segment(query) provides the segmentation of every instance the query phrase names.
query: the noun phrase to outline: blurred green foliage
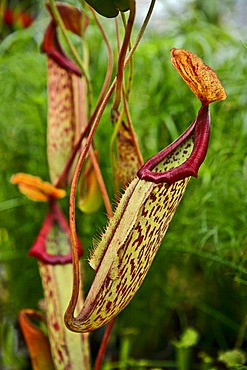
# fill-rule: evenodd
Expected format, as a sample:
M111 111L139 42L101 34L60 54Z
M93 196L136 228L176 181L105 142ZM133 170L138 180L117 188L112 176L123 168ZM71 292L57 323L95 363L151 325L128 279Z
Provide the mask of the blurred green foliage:
M147 32L135 55L133 88L130 101L130 110L144 158L148 158L176 138L193 120L199 107L199 103L170 64L169 50L173 47L188 49L196 53L216 71L228 94L227 101L211 105L212 128L208 154L199 172L199 178L191 180L184 198L173 220L164 242L143 285L133 300L117 319L109 349L109 357L119 344L131 343L128 353L128 357L175 361L175 350L171 341L181 336L187 327L194 327L199 334L198 352L217 358L217 353L231 349L235 346L246 348L247 267L247 145L246 78L247 74L246 49L239 38L229 33L219 19L202 9L198 0L191 8L190 16L179 19L171 18L172 27L159 33L152 27ZM9 181L12 173L25 172L48 179L46 156L46 120L47 108L46 79L46 57L40 53L39 47L47 18L42 11L38 18L30 28L13 33L4 40L0 46L0 202L0 287L1 331L0 346L3 356L5 332L9 328L8 347L15 348L15 364L8 358L10 369L20 369L20 364L26 355L16 344L12 334L20 309L24 307L36 307L42 295L36 260L26 256L39 231L47 209L46 205L33 203L24 198ZM107 59L103 41L95 25L89 27L91 76L93 81L95 101L104 77ZM109 145L112 129L107 108L97 133L95 141L100 153L102 171L108 187L112 189L111 167L109 159ZM92 237L107 222L102 208L102 214L84 216L78 213L78 228L85 250L85 261ZM90 285L93 274L85 262L87 289ZM92 335L92 348L97 345L97 339L100 333ZM68 205L63 200L62 205L66 214ZM114 43L110 26L107 33Z

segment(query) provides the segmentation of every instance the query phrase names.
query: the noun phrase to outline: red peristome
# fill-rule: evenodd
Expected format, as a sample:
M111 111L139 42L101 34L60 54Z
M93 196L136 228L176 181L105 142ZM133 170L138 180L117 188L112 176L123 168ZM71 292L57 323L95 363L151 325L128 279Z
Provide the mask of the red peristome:
M62 68L80 77L82 76L82 73L78 66L72 61L69 58L65 53L62 48L60 44L57 36L56 25L54 21L51 21L48 26L45 32L44 38L41 46L41 50L45 53L52 59Z
M56 203L52 202L39 234L37 238L32 247L28 253L29 256L32 256L37 258L44 263L55 265L58 264L64 264L72 262L72 257L71 250L66 254L51 254L47 252L47 246L49 233L56 222L64 233L68 240L68 245L70 240L70 230L67 221L64 216L59 207ZM78 238L77 243L77 247L79 256L83 255L82 254L82 250L80 242Z
M209 106L206 105L201 107L196 118L186 131L176 140L167 147L148 160L140 169L137 174L139 178L156 183L161 183L166 182L170 184L190 176L196 177L200 166L204 160L207 152L210 133L210 121ZM175 151L191 134L195 134L193 151L188 159L178 167L171 169L165 172L152 172L153 169L168 155Z

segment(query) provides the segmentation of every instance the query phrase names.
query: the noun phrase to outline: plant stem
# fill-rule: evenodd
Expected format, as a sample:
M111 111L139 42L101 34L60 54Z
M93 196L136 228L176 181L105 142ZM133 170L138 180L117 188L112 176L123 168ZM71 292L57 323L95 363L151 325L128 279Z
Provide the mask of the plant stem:
M70 170L76 155L81 146L82 140L87 136L91 126L92 120L89 120L88 124L87 125L82 132L80 136L80 137L75 145L71 154L68 160L65 165L63 170L60 175L55 185L57 188L62 187L64 183L64 179L66 179Z
M240 349L243 344L244 340L246 336L247 324L247 315L245 315L244 319L240 327L240 328L235 345L235 348Z
M133 72L133 58L131 58L130 61L129 65L129 69L128 82L125 96L127 97L127 101L128 99L128 98L131 88ZM123 22L123 23L126 30L126 19L124 13L121 13ZM129 44L129 50L131 50L132 46L130 41Z
M146 16L140 30L134 43L126 59L124 65L124 69L129 63L129 62L131 59L145 31L151 17L154 7L156 0L152 0L151 2Z
M120 34L119 30L118 17L116 17L115 20L116 36L117 45L118 55L120 52Z
M118 67L116 79L116 86L114 100L112 107L112 110L117 110L119 106L121 99L122 86L123 82L124 70L124 64L125 58L130 41L131 34L134 22L135 17L136 7L135 0L130 0L130 11L127 25L125 30L125 34L122 46L119 54L118 63Z
M100 370L106 349L106 347L107 347L111 332L115 322L115 319L112 319L107 326L106 330L104 334L103 339L100 346L99 352L98 352L94 367L94 370Z
M118 106L120 102L121 96L121 89L124 69L126 68L132 58L135 51L145 31L151 17L154 7L156 0L152 0L150 5L146 16L140 30L134 43L123 65L120 69L119 71L120 73L120 77L117 75L116 89L114 101L112 108L113 109L117 109ZM129 44L125 45L125 50L124 59L126 54L128 45ZM120 54L119 56L119 66L120 64ZM127 29L128 27L129 22L128 20ZM123 49L124 44L123 42L122 49ZM120 78L122 74L122 79L120 79Z
M113 52L108 38L97 16L96 17L96 13L93 8L89 7L93 15L98 27L102 34L104 41L105 41L108 53L108 66L107 71L102 89L97 103L94 111L92 120L94 119L97 112L103 100L104 96L106 93L107 88L109 85L112 73L113 67Z

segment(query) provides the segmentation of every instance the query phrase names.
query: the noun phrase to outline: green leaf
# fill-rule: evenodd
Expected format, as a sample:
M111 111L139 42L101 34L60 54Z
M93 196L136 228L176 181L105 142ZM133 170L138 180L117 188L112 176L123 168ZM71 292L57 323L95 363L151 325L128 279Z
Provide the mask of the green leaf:
M108 18L116 17L118 15L119 11L125 12L125 11L129 10L129 0L117 0L119 1L113 0L86 0L87 3L92 7L100 14Z

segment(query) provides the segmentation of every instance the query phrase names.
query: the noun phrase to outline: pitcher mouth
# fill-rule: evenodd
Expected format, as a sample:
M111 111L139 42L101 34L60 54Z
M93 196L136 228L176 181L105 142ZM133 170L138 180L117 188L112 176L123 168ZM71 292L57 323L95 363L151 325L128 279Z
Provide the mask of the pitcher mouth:
M184 133L177 139L167 147L149 159L140 169L137 174L140 179L157 183L155 184L166 182L170 184L190 176L197 177L198 170L205 158L207 152L210 133L210 119L209 106L205 105L199 109L197 117ZM181 164L164 172L156 172L155 167L167 157L176 152L183 143L190 137L193 138L193 142L194 146L190 156Z

